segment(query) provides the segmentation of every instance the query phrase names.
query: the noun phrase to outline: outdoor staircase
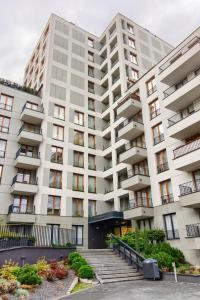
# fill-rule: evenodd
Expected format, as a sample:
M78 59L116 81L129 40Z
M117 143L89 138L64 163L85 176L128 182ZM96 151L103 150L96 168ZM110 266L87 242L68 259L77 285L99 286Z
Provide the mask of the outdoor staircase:
M84 257L93 268L95 272L97 278L100 282L101 283L112 283L117 282L132 281L139 280L143 279L143 275L141 273L137 272L136 268L132 265L129 265L128 262L123 259L116 254L110 249L90 249L86 250L79 250L80 254Z

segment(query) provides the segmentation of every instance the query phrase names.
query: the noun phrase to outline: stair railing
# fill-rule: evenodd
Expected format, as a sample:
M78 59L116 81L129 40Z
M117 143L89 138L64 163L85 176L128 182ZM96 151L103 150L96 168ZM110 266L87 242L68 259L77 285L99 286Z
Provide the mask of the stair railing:
M139 271L143 271L143 262L145 259L145 258L132 248L117 237L115 235L111 234L111 242L113 251L117 252L122 258L129 261L130 265L135 265L138 272Z

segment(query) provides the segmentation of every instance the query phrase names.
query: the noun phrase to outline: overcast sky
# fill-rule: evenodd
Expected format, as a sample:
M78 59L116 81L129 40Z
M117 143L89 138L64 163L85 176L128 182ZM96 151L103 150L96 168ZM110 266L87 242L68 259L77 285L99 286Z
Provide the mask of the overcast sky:
M1 13L0 22L0 77L6 78L21 83L23 76L24 68L41 33L49 17L52 12L99 36L117 12L120 12L150 31L174 45L178 44L184 38L200 25L200 0L5 0L0 0Z

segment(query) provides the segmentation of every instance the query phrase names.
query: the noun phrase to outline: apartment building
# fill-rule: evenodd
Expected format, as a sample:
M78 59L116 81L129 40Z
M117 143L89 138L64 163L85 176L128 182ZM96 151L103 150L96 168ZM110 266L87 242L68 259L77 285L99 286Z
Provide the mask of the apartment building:
M183 251L190 262L199 264L200 244L200 206L199 193L200 189L199 136L199 97L200 55L199 28L174 49L167 43L122 15L118 13L101 36L97 37L55 15L51 16L26 67L23 87L7 81L0 80L0 176L1 180L0 191L1 223L14 223L49 225L55 234L57 228L73 228L76 234L76 242L78 246L94 248L103 247L106 234L112 231L116 234L126 232L131 228L160 228L166 231L166 240Z

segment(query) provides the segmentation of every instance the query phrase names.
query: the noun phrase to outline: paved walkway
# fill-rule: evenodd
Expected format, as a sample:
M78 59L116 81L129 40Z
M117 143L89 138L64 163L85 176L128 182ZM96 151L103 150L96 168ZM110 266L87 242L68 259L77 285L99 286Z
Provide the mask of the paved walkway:
M65 297L61 300L67 299L65 300L161 300L182 300L186 299L195 300L200 299L200 284L179 283L163 281L155 281L157 282L143 280L143 281L132 282L107 284L103 285L99 285L95 287L71 296Z

